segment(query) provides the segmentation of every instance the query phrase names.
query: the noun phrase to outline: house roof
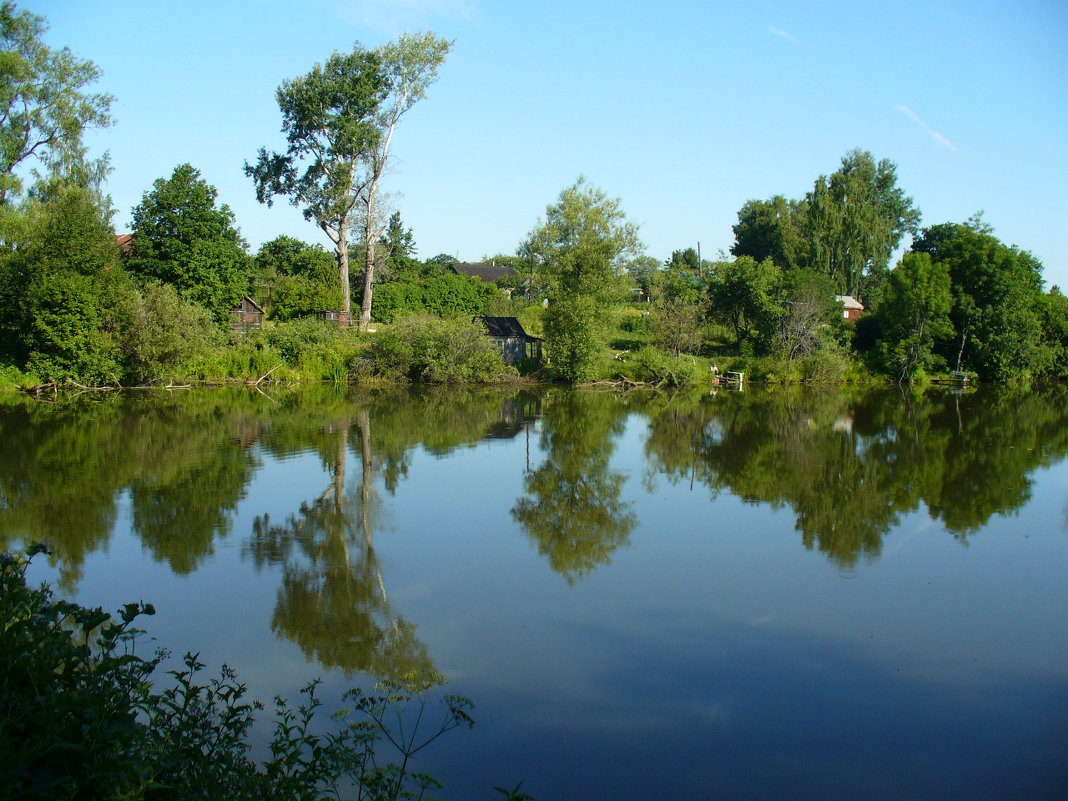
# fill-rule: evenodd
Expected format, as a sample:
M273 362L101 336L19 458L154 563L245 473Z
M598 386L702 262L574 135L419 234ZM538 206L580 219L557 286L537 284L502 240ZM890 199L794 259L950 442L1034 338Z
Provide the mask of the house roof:
M845 309L864 310L865 307L857 299L850 295L836 295L835 300L842 303Z
M451 265L451 269L458 274L464 274L477 277L487 282L494 282L500 278L514 274L514 268L504 265L477 263L467 263L459 262Z
M250 304L254 307L255 311L262 314L264 310L255 300L248 296L245 296L242 301L238 308L245 303Z
M116 236L116 242L124 255L128 255L132 252L134 245L134 238L132 234L122 234Z
M483 316L475 318L483 323L489 336L506 338L519 337L534 341L540 339L527 334L516 317L505 317Z

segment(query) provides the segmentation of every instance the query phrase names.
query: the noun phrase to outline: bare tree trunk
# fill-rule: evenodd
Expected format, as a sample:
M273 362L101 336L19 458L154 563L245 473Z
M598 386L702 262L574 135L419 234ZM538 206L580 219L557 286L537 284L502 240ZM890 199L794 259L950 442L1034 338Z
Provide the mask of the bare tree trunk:
M359 322L359 331L366 331L370 323L376 262L377 241L378 237L375 219L377 208L378 180L377 175L371 182L368 191L366 202L366 214L364 222L365 265L363 294Z
M351 291L349 271L348 236L347 220L340 228L337 244L337 255L342 293L342 311L351 314Z

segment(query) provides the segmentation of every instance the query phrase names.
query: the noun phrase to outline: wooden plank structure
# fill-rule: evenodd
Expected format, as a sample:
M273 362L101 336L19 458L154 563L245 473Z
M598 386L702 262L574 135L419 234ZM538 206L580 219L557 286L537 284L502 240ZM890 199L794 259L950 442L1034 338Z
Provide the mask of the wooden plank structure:
M328 322L332 322L341 327L352 327L352 316L351 311L345 311L333 309L327 309L321 310L315 313L318 318Z
M246 333L251 330L258 330L263 328L264 310L255 300L247 296L242 299L239 305L231 310L231 325L233 332Z
M731 387L741 391L744 387L745 372L733 371L720 372L717 365L713 364L711 368L712 382L717 385Z

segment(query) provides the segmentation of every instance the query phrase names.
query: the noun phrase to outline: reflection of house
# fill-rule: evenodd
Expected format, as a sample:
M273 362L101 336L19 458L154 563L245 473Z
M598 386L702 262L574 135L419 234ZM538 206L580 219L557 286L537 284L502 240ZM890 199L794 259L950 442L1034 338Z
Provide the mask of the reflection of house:
M232 309L231 314L232 330L239 332L245 332L263 327L264 309L254 300L246 295L237 308Z
M527 334L516 317L500 317L482 316L473 319L482 322L486 329L488 335L501 350L506 364L515 364L527 358L531 358L540 362L542 358L542 339Z
M512 439L524 430L529 431L541 415L541 401L539 396L526 394L506 399L502 406L500 419L491 424L484 436L485 440Z
M855 297L848 295L836 295L835 299L843 305L843 319L851 321L857 320L861 317L865 307Z
M514 275L515 271L511 266L497 265L495 261L489 264L481 263L466 263L458 262L449 267L455 274L474 276L490 284L501 278Z

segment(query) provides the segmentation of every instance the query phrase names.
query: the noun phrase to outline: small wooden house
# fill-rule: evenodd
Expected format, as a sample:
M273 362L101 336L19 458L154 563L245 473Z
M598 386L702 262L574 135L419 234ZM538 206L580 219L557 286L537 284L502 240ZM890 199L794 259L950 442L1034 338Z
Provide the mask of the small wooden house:
M504 317L483 316L474 318L485 326L487 334L501 350L505 363L514 364L528 358L542 362L542 339L527 334L516 317Z
M848 295L838 295L834 298L843 305L843 319L850 321L855 321L861 317L865 308L862 303L852 296Z
M237 308L232 309L231 315L232 325L232 330L243 333L256 329L263 329L264 309L254 300L246 295Z
M328 322L332 322L341 327L352 327L352 312L333 309L321 310L315 313L318 318Z

